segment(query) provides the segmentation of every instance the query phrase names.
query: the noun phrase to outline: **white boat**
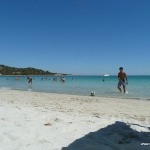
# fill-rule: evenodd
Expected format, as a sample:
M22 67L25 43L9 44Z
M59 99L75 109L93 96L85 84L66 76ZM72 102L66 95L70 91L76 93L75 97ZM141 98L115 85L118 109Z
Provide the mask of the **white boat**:
M109 74L103 74L103 76L109 76Z

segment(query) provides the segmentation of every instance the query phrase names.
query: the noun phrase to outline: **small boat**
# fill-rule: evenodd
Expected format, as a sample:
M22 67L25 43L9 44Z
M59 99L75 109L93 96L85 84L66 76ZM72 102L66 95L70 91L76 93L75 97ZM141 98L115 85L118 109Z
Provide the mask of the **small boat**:
M103 74L103 76L109 76L109 74Z

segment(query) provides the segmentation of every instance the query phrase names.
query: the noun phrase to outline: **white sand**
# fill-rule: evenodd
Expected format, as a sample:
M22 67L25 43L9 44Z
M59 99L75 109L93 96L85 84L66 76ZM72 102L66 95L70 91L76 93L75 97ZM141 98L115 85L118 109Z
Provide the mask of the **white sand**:
M141 146L141 143L150 143L150 101L118 99L97 97L79 96L59 94L18 91L4 90L0 90L0 150L135 150L146 150L150 149L150 145Z

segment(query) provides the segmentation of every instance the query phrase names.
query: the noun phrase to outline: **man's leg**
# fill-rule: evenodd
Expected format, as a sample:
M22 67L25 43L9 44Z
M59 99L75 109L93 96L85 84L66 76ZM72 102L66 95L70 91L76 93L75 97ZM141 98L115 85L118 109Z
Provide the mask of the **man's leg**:
M123 86L124 94L126 92L126 88L124 84Z
M117 87L120 92L122 92L121 87L121 82L119 80L118 85L118 87Z

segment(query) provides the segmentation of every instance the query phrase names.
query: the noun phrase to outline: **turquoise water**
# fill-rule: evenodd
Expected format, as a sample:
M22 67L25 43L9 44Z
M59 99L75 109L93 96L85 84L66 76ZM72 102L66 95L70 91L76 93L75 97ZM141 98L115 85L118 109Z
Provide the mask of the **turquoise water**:
M118 92L117 87L118 81L117 76L111 76L107 77L99 76L65 76L66 82L62 83L60 80L60 77L57 77L57 81L53 81L53 77L49 76L32 76L33 78L33 82L32 84L28 84L26 76L22 76L21 75L20 80L16 80L16 76L0 76L0 88L3 89L27 90L42 92L57 93L69 94L78 95L90 95L91 92L94 91L96 92L96 96L112 97L123 98L144 99L150 99L150 76L128 76L129 84L127 85L127 89L128 93L127 94L121 93Z

